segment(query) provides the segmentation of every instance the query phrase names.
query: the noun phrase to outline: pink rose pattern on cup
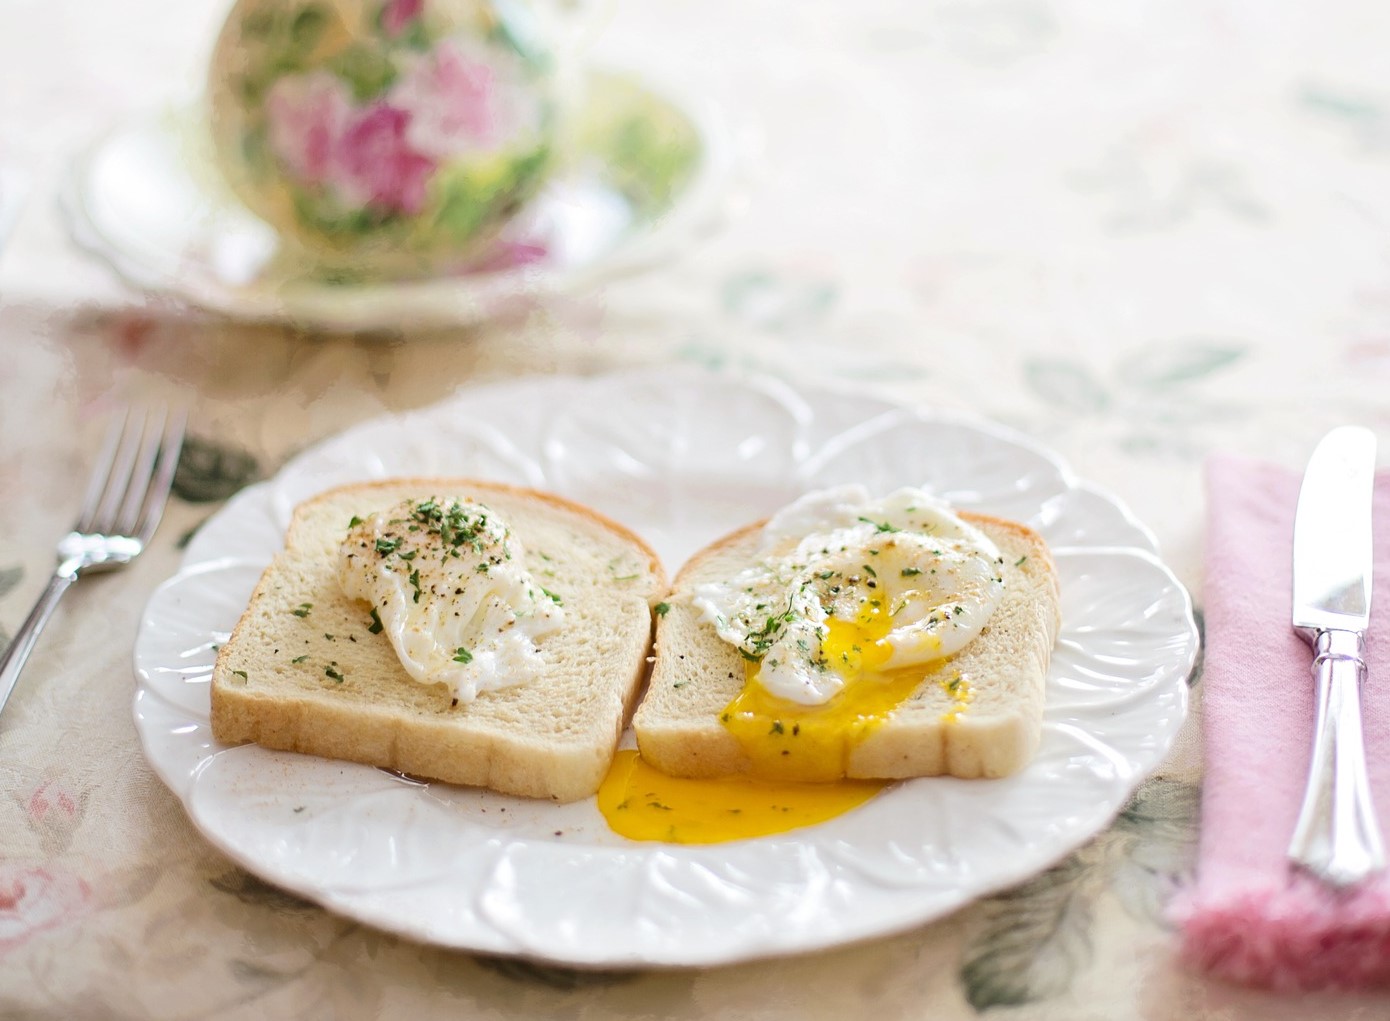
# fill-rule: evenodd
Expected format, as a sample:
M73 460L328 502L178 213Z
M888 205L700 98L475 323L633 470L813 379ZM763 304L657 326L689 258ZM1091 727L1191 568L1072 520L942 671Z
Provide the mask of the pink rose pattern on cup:
M424 0L391 0L382 9L380 23L383 31L390 37L395 38L401 36L411 24L417 20L423 12Z
M414 216L423 210L430 176L451 160L490 156L534 142L541 130L541 104L527 84L518 57L468 38L448 38L421 55L411 54L399 79L379 99L354 105L348 85L324 69L280 77L268 92L265 107L270 148L287 173L303 185L325 187L345 206ZM397 23L390 11L407 5L399 0L387 6L383 26Z
M534 137L540 130L539 106L514 69L493 58L488 49L470 38L445 39L429 53L416 60L390 92L391 101L410 114L406 137L415 150L440 161L459 155L483 155L508 146L519 138Z
M326 184L334 175L334 165L339 157L340 142L348 123L352 108L350 91L340 79L323 69L304 74L284 76L276 81L265 99L270 147L290 174L309 185Z
M211 85L213 133L228 180L251 209L313 255L305 269L338 281L471 271L543 182L550 165L554 103L548 76L548 56L490 0L343 0L330 4L315 0L238 0L220 37Z
M437 166L428 158L411 150L406 141L406 132L410 119L409 113L386 103L375 103L353 113L335 148L337 157L332 163L327 183L336 190L338 196L352 206L367 206L414 215L424 207L426 182Z

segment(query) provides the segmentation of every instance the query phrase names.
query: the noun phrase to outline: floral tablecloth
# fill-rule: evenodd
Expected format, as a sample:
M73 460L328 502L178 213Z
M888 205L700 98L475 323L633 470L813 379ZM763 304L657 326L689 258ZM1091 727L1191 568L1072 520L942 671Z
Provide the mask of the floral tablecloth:
M703 91L730 113L742 159L729 219L715 236L643 276L515 305L503 319L465 328L346 336L230 322L141 296L68 243L52 197L70 156L110 123L193 91L224 8L216 3L98 5L20 0L0 8L0 163L28 188L0 262L0 640L7 641L41 588L109 407L119 395L192 396L192 433L155 547L124 572L78 585L52 622L0 724L0 1018L412 1017L755 1018L1368 1019L1390 1015L1385 994L1277 998L1204 980L1180 968L1163 906L1192 869L1200 785L1200 663L1189 724L1173 753L1102 835L1035 879L920 929L823 953L705 970L589 972L417 946L336 916L265 884L208 846L142 759L131 719L131 648L144 601L177 566L182 542L231 495L310 443L384 411L422 407L468 384L526 374L587 373L640 364L689 363L862 387L900 400L983 413L1032 434L1135 509L1201 607L1204 455L1223 448L1299 466L1328 426L1356 420L1390 437L1390 86L1383 69L1390 12L1375 3L1003 0L608 3L588 12L594 59L654 58L666 77Z

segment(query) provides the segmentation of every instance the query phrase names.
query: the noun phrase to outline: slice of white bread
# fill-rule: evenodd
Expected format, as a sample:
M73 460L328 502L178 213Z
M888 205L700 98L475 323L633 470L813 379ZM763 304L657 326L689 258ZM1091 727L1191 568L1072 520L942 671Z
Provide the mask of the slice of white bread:
M1016 772L1031 759L1040 740L1045 678L1060 619L1056 570L1043 538L1021 524L966 512L957 515L985 531L1003 555L1004 594L984 631L956 655L928 666L918 687L885 721L847 749L842 774L851 778L884 780L944 774L963 778L1000 777ZM640 753L654 768L678 777L710 778L751 772L754 764L737 739L721 724L720 715L745 684L745 663L738 649L721 639L692 604L692 593L699 584L729 579L757 559L763 521L722 538L695 555L678 574L656 631L656 660L647 691L633 721ZM972 698L965 710L953 711L955 699L947 692L957 673L968 683Z
M667 586L657 555L630 531L584 507L544 493L478 481L453 479L398 479L345 486L316 496L295 509L284 549L264 572L240 621L217 657L211 685L211 724L216 739L354 761L457 784L484 786L508 794L570 802L594 793L609 766L647 667L653 604ZM544 669L527 683L481 693L473 703L456 704L445 684L423 685L408 676L384 633L372 633L371 607L345 596L338 582L338 549L354 516L365 518L405 500L471 498L504 517L525 549L525 569L563 601L564 624L536 642Z

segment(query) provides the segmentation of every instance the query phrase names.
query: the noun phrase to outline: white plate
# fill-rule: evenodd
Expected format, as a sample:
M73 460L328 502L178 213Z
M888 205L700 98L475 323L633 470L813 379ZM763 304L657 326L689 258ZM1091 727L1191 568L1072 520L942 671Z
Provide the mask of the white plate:
M180 572L154 593L136 644L136 722L146 755L209 840L261 877L357 919L422 941L585 966L705 965L824 947L915 926L1043 869L1103 828L1168 749L1181 723L1198 640L1188 595L1154 553L1154 539L1111 496L1080 482L1049 452L996 426L868 398L690 372L650 370L589 379L547 378L467 390L434 407L361 425L296 457L275 479L241 492L193 538ZM294 503L335 483L404 474L468 475L542 487L593 505L648 537L672 570L704 543L814 487L854 480L883 491L906 483L924 485L957 505L1027 521L1050 540L1061 576L1063 625L1050 670L1042 747L1025 772L1001 781L918 780L902 783L841 818L787 835L706 847L629 842L608 831L591 800L566 806L533 803L469 789L407 782L372 768L213 742L208 729L208 684L215 648L235 624L260 570L278 549Z
M209 152L211 144L199 112L188 110L130 121L101 138L75 160L59 197L68 229L77 244L104 261L133 286L236 318L265 321L290 320L302 326L349 331L442 327L473 323L501 313L521 299L568 292L645 269L674 255L719 225L733 197L734 145L720 111L706 101L653 82L649 71L594 70L587 74L585 97L569 130L574 142L553 177L474 270L441 277L403 281L381 279L335 280L281 244L274 230L247 210L222 183Z

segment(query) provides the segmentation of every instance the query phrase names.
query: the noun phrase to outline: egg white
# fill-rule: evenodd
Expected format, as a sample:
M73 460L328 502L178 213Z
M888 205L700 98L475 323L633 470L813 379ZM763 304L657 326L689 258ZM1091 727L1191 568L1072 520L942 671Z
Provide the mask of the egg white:
M764 528L759 561L727 580L697 585L692 602L723 639L736 646L747 660L757 662L756 680L773 695L805 706L828 703L871 660L878 672L925 664L960 651L980 633L997 606L1003 590L1001 554L989 538L925 491L906 487L875 501L862 486L847 486L808 494L773 517ZM826 654L832 621L837 621L857 638L853 653Z
M423 684L446 683L460 702L471 702L481 692L518 684L535 675L541 665L536 640L560 627L565 616L556 596L541 587L524 567L524 548L506 522L493 510L472 501L430 499L407 501L352 523L339 551L339 582L345 594L368 603L407 674Z

